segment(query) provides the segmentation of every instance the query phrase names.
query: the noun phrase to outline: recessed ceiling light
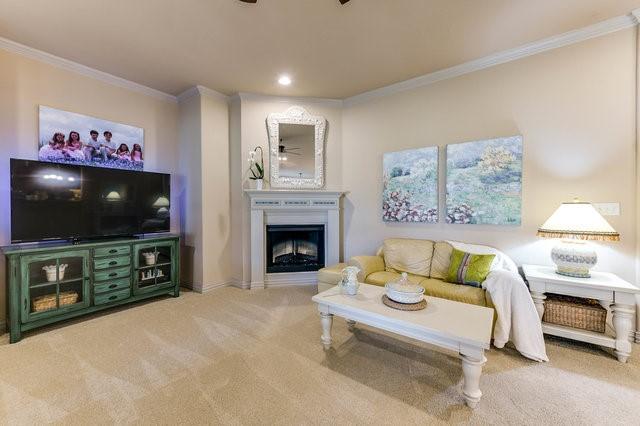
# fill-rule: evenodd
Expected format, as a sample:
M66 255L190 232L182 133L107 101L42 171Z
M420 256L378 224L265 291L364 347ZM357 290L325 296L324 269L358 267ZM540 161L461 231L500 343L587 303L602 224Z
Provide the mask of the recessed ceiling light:
M279 77L278 82L280 85L287 86L291 84L292 82L292 81L290 77L286 75L283 75Z

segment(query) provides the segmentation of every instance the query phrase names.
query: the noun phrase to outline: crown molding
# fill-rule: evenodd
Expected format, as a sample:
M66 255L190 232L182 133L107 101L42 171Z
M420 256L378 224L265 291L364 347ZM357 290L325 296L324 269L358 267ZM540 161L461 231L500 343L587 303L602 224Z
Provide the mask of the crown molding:
M343 100L339 99L307 97L298 97L276 96L244 92L240 92L233 96L238 97L243 101L249 101L253 100L286 103L288 104L295 103L320 104L333 107L341 107L343 104Z
M183 102L199 94L199 91L196 85L179 94L176 98L179 103Z
M354 105L374 99L425 86L438 82L520 59L540 53L605 35L636 26L640 21L640 9L636 9L627 15L617 17L582 28L546 38L511 49L506 50L458 65L414 78L362 93L345 99L343 105L348 106Z
M24 56L70 71L116 86L140 93L149 96L166 101L175 102L177 101L176 97L167 93L125 79L51 54L13 41L5 38L0 37L0 48L4 50Z
M214 90L201 85L197 85L190 88L181 93L176 97L178 102L183 102L191 98L196 95L206 96L222 100L226 102L230 101L231 97L228 96Z
M207 96L219 99L224 101L227 102L230 100L230 97L224 94L214 90L201 85L197 85L196 87L200 95Z

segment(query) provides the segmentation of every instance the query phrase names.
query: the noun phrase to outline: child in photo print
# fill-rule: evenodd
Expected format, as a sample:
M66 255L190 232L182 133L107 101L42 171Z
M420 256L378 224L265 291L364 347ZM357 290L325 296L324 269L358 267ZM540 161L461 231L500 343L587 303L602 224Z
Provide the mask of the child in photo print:
M79 114L60 110L40 105L39 117L40 121L39 161L43 161L134 170L143 170L144 162L143 148L144 144L144 133L143 129Z

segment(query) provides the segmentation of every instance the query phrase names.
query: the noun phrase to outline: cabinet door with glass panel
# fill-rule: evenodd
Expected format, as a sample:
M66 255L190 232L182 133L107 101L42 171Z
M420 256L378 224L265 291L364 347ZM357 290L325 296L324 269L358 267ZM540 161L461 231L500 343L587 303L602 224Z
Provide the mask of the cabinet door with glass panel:
M22 321L27 322L62 314L89 306L89 250L77 250L54 253L24 256L21 260L22 302Z
M176 266L174 263L176 247L173 241L165 242L134 244L134 294L140 294L162 288L171 287L175 282Z

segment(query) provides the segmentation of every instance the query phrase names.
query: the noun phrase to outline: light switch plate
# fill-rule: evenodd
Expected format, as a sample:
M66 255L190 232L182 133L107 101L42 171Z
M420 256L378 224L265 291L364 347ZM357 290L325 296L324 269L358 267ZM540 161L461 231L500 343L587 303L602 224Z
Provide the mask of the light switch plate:
M612 203L593 203L594 208L603 216L620 216L620 203L610 202Z

